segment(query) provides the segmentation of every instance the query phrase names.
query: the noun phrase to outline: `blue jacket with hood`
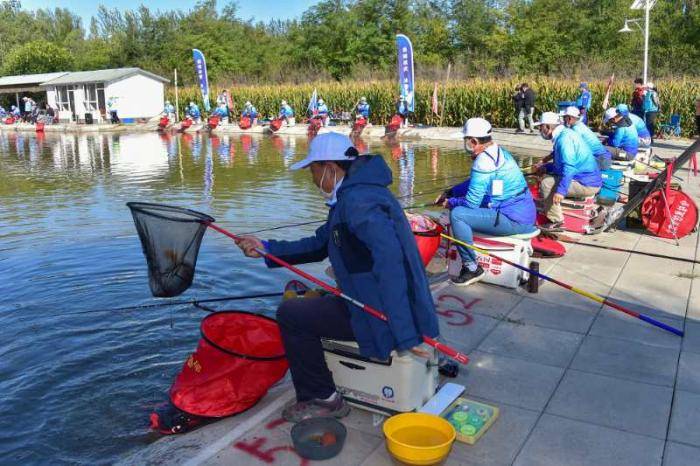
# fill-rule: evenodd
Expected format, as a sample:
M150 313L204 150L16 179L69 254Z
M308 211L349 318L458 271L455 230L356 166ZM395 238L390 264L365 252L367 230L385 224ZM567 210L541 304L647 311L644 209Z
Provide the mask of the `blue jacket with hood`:
M608 160L612 159L612 155L602 143L596 134L583 122L579 121L570 128L580 136L583 141L591 150L596 159L601 159Z
M638 151L639 141L639 137L635 127L628 115L622 118L616 125L612 134L607 141L607 145L624 150L627 154L636 155Z
M407 350L423 342L421 335L436 337L439 333L437 316L425 271L414 237L403 210L387 187L392 183L391 171L381 156L361 156L355 160L337 191L337 202L330 209L326 223L317 229L314 236L294 241L269 240L266 244L267 251L293 264L316 262L329 258L339 286L344 293L384 313L388 318L388 323L380 320L349 304L353 331L363 356L387 359L392 350Z
M514 222L524 225L535 225L536 210L533 198L520 168L515 160L509 152L498 145L494 143L477 156L472 166L470 178L464 182L450 189L448 202L451 209L460 206L474 209L479 208L490 208L496 210ZM495 180L500 180L503 186L502 193L493 195L493 184Z
M560 124L554 131L553 139L554 147L554 161L547 165L547 171L561 178L557 187L557 193L566 196L572 181L575 180L586 187L602 187L602 179L598 164L590 148L576 132Z
M638 137L643 139L652 137L648 129L644 120L638 116L630 112L627 116L633 124L637 132Z

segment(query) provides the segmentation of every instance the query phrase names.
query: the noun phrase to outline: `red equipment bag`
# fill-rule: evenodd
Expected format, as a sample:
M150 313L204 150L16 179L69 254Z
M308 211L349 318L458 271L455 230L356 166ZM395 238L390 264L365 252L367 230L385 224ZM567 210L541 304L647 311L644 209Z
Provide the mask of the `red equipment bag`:
M37 132L42 132L44 131L45 123L43 122L37 122L35 126L36 133Z
M5 120L5 124L9 125L14 124L15 120L13 117L7 117Z
M169 118L166 116L162 116L159 121L159 128L162 129L166 128L169 123Z
M442 226L427 216L416 214L406 213L406 215L414 235L423 264L427 267L437 251L441 242L441 234L443 230Z
M666 165L666 180L664 188L655 190L644 199L641 210L642 223L648 231L656 236L669 239L674 238L678 239L684 237L694 230L698 223L698 208L692 198L680 190L672 189L671 185L674 169L674 161Z
M224 311L210 314L201 321L201 338L195 352L188 358L170 390L170 397L173 405L188 414L205 417L223 417L242 412L252 407L267 393L268 389L285 375L288 366L279 329L274 319L260 315L241 311Z
M269 126L271 131L274 132L278 131L281 127L283 123L284 120L281 118L274 118L276 119L272 119Z
M211 130L215 129L218 125L220 121L219 117L215 115L213 115L208 118L208 122L207 123L210 130Z
M193 122L193 120L189 117L182 121L180 130L185 130L192 126Z
M389 124L385 127L385 133L395 133L400 128L403 121L402 117L400 115L396 114L392 116L392 117Z
M534 252L533 256L543 258L555 258L564 256L566 252L565 246L555 239L540 235L531 239L531 243Z
M248 117L241 117L239 121L239 127L244 130L249 129L252 125L251 119Z

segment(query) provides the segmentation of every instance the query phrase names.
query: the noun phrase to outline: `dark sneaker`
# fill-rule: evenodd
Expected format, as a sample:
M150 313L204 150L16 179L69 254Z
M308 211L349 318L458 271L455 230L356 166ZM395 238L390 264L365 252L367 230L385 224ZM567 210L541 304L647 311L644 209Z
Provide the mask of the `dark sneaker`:
M561 222L548 222L538 227L541 231L546 232L560 232L564 231L563 224L565 223Z
M515 133L517 134L522 133L526 132L525 131L521 129L516 129Z
M481 266L477 266L477 269L474 271L469 271L469 269L463 266L458 277L455 277L450 280L456 285L465 286L477 282L484 278L485 274L484 270Z
M287 422L296 423L306 419L317 417L330 417L341 418L347 416L350 411L350 407L340 394L337 394L334 400L330 401L318 400L319 399L299 402L294 400L285 407L282 412L282 416Z

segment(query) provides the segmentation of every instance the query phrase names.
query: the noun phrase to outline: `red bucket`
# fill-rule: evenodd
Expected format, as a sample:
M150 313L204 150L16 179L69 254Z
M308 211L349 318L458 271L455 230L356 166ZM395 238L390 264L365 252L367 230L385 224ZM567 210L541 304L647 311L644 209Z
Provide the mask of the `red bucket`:
M269 126L271 131L274 132L278 131L281 127L283 123L284 120L281 118L272 119Z
M14 124L15 120L13 117L7 117L4 122L6 123L4 124L10 125Z
M395 133L400 128L403 121L403 119L400 115L396 114L394 115L393 115L389 123L385 128L385 132L388 133Z
M208 126L210 130L214 129L219 125L220 119L218 116L214 115L208 118Z
M241 117L239 121L239 127L244 130L249 129L251 126L252 125L251 120L249 117Z
M42 132L44 131L45 123L43 122L37 122L35 126L36 133L37 132Z
M159 121L159 128L163 129L166 128L169 123L169 118L166 116L162 116Z
M225 311L214 313L204 318L201 324L201 338L195 352L188 358L170 390L171 401L178 409L193 415L207 417L223 417L242 412L252 407L267 393L268 389L285 375L288 366L279 329L274 319L260 315L238 311Z
M181 124L181 130L183 130L187 129L191 127L193 123L193 120L189 118L186 118Z
M420 256L424 266L428 265L439 248L441 241L441 234L443 230L441 226L433 220L428 217L423 215L407 213L406 215L414 235Z

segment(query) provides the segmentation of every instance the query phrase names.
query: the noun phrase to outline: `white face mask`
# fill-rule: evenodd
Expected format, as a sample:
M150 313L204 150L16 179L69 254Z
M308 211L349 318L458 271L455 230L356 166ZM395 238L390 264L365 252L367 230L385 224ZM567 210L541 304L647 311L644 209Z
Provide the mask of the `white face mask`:
M327 200L328 200L332 199L334 191L335 191L335 187L338 183L337 176L334 171L334 178L333 189L329 192L324 191L323 186L323 184L327 170L327 165L324 169L319 185L319 191L323 197Z

